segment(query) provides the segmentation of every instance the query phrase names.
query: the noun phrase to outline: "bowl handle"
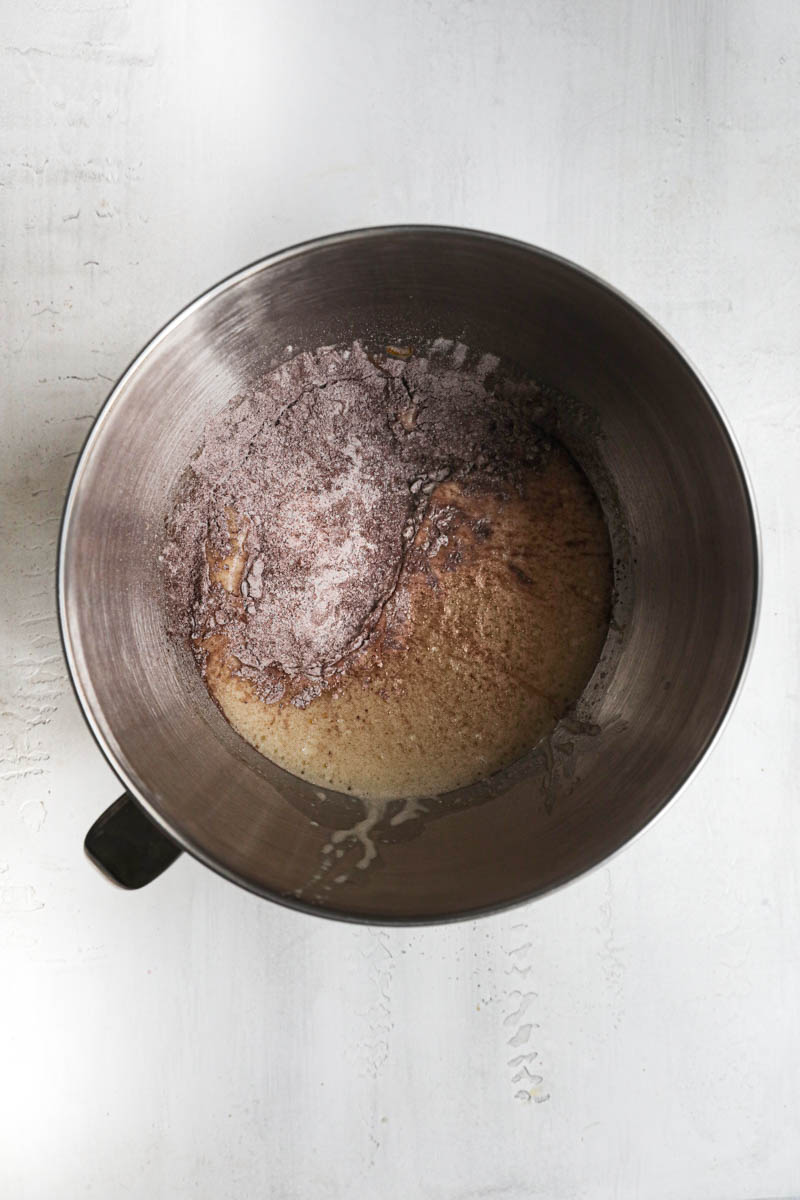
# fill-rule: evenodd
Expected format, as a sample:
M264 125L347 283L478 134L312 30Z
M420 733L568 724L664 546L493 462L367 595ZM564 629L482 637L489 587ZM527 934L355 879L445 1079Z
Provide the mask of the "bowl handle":
M182 851L146 815L129 794L125 793L96 820L85 837L84 846L87 855L98 868L115 883L126 889L137 889L151 882L176 860Z

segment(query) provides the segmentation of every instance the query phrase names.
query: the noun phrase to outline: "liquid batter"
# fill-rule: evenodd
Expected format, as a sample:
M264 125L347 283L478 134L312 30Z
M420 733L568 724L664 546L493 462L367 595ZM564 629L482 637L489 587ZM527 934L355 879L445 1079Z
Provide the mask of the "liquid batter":
M290 358L210 420L169 518L163 557L171 633L191 645L211 695L233 727L262 754L311 783L372 800L419 798L446 792L491 775L535 746L580 695L593 671L607 634L612 583L611 547L600 504L575 460L536 423L542 407L536 385L503 380L493 356L470 357L465 347L439 341L424 356L390 346L383 356L369 356L357 342L345 350L330 347Z
M204 638L207 686L229 722L255 748L281 766L315 784L369 798L390 799L439 794L486 777L520 757L550 731L587 684L600 653L608 628L611 562L607 530L596 498L576 464L558 447L542 472L529 476L522 495L467 494L457 484L443 483L432 494L431 512L453 511L446 542L428 560L430 572L410 575L403 585L405 612L390 611L376 639L332 688L299 708L287 696L272 704L260 699L252 682L236 673L240 663L227 649L224 633ZM244 558L240 549L211 565L217 579L234 595L240 589ZM430 516L417 533L416 549L430 541Z

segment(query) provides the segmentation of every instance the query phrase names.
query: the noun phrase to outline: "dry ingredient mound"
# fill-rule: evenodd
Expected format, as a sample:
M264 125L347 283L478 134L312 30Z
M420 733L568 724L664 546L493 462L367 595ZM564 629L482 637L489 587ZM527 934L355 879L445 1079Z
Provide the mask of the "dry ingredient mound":
M516 487L529 471L543 468L553 444L532 420L531 388L504 387L497 375L498 360L488 354L469 367L465 348L440 341L425 358L391 348L381 358L369 356L358 342L346 349L330 347L299 354L266 374L258 386L232 402L206 424L202 443L179 488L167 522L168 539L162 554L171 634L190 640L203 670L203 638L222 632L240 674L252 681L261 699L273 703L288 693L301 706L325 689L371 639L404 572L415 569L407 555L429 507L431 492L446 479L469 489L496 491ZM237 595L224 588L210 565L235 552L246 561Z

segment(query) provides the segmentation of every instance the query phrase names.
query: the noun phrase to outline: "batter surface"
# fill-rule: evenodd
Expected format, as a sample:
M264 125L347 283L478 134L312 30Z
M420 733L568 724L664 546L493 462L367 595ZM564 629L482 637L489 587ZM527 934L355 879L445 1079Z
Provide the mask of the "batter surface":
M378 800L439 794L488 776L519 757L547 734L589 681L608 629L612 572L609 538L599 503L575 461L534 423L535 397L491 385L496 359L465 366L463 349L441 344L427 359L409 359L402 348L374 363L359 346L307 356L214 420L173 514L164 559L175 636L188 636L211 694L234 729L268 758L317 785Z

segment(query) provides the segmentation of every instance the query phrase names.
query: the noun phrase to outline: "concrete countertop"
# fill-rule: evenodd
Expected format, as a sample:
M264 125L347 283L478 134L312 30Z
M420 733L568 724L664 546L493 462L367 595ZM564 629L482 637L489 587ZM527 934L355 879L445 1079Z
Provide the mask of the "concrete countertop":
M633 1197L756 1200L800 1195L800 752L798 475L800 11L794 3L460 0L206 2L138 0L7 0L2 6L3 129L0 135L0 324L2 328L2 724L0 752L0 1195L18 1200L70 1200L74 1197L497 1200ZM54 549L65 488L79 447L112 382L149 336L188 299L240 265L293 242L339 229L394 221L451 222L518 236L575 259L629 293L677 338L715 389L741 443L760 505L766 567L761 631L745 692L707 765L657 824L608 866L542 902L473 924L410 931L345 927L277 908L231 886L186 856L142 893L118 892L83 857L82 834L119 788L84 726L66 679L54 611Z

